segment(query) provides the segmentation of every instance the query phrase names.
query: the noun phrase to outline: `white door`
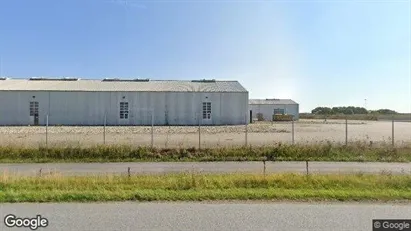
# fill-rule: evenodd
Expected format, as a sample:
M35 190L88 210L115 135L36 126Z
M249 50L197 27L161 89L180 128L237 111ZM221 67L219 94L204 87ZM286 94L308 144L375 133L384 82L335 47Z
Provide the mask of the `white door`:
M200 115L202 119L202 124L207 125L212 124L212 106L211 102L203 102L202 105L202 115Z
M31 101L29 105L29 109L30 125L38 125L39 123L39 103L36 101Z
M119 119L120 126L121 125L129 125L129 107L128 102L120 102Z

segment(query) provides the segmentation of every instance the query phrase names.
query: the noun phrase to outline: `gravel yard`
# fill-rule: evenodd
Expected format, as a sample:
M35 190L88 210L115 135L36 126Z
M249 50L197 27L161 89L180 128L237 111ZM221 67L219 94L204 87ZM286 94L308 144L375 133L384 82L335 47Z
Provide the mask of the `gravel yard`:
M88 146L104 143L104 127L99 126L93 127L53 126L48 127L46 136L46 127L0 127L0 145L37 146L46 144L46 137L49 145L77 145ZM244 145L247 137L248 144L256 146L283 142L292 143L292 122L285 122L275 123L265 122L251 124L247 126L248 133L246 137L246 126L208 126L201 127L201 147L235 146ZM296 143L306 143L330 141L345 143L345 121L341 120L307 120L301 120L294 123L294 137ZM158 147L198 147L199 139L198 127L188 126L154 127L154 145ZM360 141L373 142L391 142L392 130L392 123L388 121L348 121L348 142ZM151 127L140 126L132 127L105 127L105 140L107 144L151 145ZM411 143L411 122L395 122L395 144Z

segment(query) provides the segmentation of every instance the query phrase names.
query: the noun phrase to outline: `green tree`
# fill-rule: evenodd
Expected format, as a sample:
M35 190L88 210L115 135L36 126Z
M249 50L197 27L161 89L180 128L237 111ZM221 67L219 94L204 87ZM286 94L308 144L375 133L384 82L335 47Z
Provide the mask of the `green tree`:
M342 107L331 107L333 108L325 107L318 107L312 110L311 112L312 114L321 115L334 115L341 114L345 115L358 114L370 114L368 113L377 114L397 114L397 112L389 109L381 109L374 111L367 111L365 108L361 107L347 106L349 107L346 106Z
M381 109L377 110L377 113L382 114L397 114L397 112L393 110L387 109Z
M342 114L346 115L355 114L368 114L368 112L365 108L361 107L347 106L349 107L331 107L333 108L325 107L318 107L312 110L312 114L323 115L329 115Z
M331 108L325 107L318 107L312 110L312 114L323 115L328 115L332 114L332 112Z

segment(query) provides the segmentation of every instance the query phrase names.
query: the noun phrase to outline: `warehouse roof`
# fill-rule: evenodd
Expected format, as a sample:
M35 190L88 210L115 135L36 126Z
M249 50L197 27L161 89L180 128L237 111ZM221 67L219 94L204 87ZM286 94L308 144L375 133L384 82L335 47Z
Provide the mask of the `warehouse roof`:
M120 91L159 92L248 92L238 81L195 80L159 80L137 79L126 79L128 80L110 79L98 80L69 78L63 79L46 79L42 78L22 79L12 79L0 78L0 91L92 91L97 91L101 92L110 91Z
M263 104L276 105L286 105L299 104L294 101L290 99L249 99L249 104L259 105Z

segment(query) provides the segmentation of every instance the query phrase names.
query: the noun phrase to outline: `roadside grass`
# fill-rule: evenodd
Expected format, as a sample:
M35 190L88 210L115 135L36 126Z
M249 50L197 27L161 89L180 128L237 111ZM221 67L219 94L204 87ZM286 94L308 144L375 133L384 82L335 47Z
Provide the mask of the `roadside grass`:
M0 202L92 202L115 201L193 201L216 200L283 200L306 201L382 201L411 200L411 175L392 175L388 174L370 175L365 174L337 175L270 174L265 176L261 174L207 174L189 173L157 175L120 176L116 175L90 176L62 176L57 174L34 177L11 176L5 173L0 176Z
M70 146L46 147L33 147L33 148L10 146L0 146L0 163L30 163L73 162L141 162L212 161L260 161L264 160L271 161L339 161L402 162L407 162L411 161L411 145L404 145L393 148L390 144L386 143L377 145L364 142L360 142L352 143L346 146L341 144L334 145L331 142L327 143L292 145L279 143L271 146L259 147L219 147L208 149L186 148L162 148L164 149L121 145L102 145L90 147Z

